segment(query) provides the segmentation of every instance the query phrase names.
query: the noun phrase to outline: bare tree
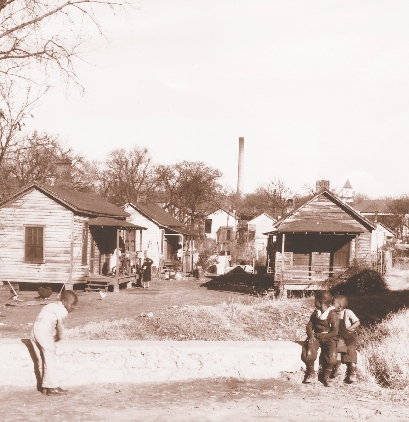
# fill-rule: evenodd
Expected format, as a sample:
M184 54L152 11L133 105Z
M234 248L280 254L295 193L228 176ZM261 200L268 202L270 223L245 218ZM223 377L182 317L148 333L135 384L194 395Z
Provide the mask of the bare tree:
M64 143L55 136L45 133L39 134L35 132L33 133L16 139L4 155L3 164L0 168L0 181L1 179L0 194L2 198L14 190L33 182L48 183L53 183L55 179L55 164L58 159L65 158L69 158L73 164L73 185L79 189L92 184L87 178L88 171L86 162L83 157L77 154L70 148L66 147Z
M222 174L219 170L206 166L202 161L195 162L183 161L173 165L163 166L158 167L158 174L161 181L166 197L166 208L170 212L182 222L188 222L193 225L196 218L196 209L201 203L216 200L221 187L218 182Z
M285 185L280 179L276 178L269 182L265 185L258 188L255 193L259 196L264 197L265 205L269 214L276 219L284 216L287 212L289 204L289 200L292 200L293 194L290 189L285 186Z
M143 199L149 199L154 192L158 183L155 171L155 166L146 148L135 146L129 152L122 148L115 150L108 154L108 157L102 165L102 169L99 174L99 180L100 188L99 193L109 200L119 205L123 205L124 203L137 201Z
M0 73L10 78L17 77L32 82L48 85L47 79L53 69L58 69L64 77L79 83L75 69L75 61L82 56L80 49L83 43L95 33L104 34L97 13L104 6L113 10L125 5L124 0L56 0L52 1L30 0L0 0Z
M24 125L24 120L31 115L33 109L40 96L38 95L32 95L31 89L25 90L25 94L21 92L13 81L9 81L9 84L0 84L0 168L1 168L8 150L15 148L18 137Z
M388 211L392 214L386 219L385 223L389 227L397 232L398 238L403 239L404 229L408 224L409 206L409 195L403 195L400 197L392 200L388 206Z

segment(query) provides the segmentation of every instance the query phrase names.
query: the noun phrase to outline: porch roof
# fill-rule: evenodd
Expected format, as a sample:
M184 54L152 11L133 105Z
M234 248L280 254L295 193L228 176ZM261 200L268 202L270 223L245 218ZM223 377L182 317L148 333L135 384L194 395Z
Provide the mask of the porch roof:
M96 226L115 227L119 229L129 229L146 230L147 228L137 225L134 224L126 221L108 217L98 217L96 218L90 218L89 221L89 225L92 226Z
M328 233L349 234L357 234L362 233L365 231L352 225L343 223L340 221L329 221L323 220L319 221L300 220L282 224L277 230L266 233L267 234L290 233L302 233L309 234L307 233L316 234L322 233L324 234Z

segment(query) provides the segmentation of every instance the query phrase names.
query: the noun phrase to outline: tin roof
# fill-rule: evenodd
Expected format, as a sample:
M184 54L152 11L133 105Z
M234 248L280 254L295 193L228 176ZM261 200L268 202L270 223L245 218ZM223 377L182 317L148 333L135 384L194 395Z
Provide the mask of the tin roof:
M175 218L168 212L159 206L153 203L136 202L127 204L138 211L146 217L157 224L161 226L170 227L178 227L183 228L184 224Z
M378 199L374 200L369 199L363 200L358 203L352 203L353 208L362 213L374 214L377 213L386 214L390 213L389 206L392 200L386 199Z
M92 192L82 192L74 190L65 186L54 186L43 184L33 183L19 190L14 193L0 204L0 207L34 190L38 190L39 191L66 207L79 214L83 214L91 216L106 216L124 219L130 215L127 212Z
M366 230L373 231L376 227L374 224L354 209L331 193L325 190L317 194L312 198L278 222L275 226L278 233L360 233Z

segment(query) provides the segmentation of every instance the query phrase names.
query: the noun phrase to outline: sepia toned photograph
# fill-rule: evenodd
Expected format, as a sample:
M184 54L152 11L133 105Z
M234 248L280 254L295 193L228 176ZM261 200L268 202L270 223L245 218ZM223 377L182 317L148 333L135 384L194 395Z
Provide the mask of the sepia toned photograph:
M251 421L315 422L331 420L378 421L409 421L409 185L405 176L409 154L409 1L393 0L0 0L0 421L61 421L222 422Z

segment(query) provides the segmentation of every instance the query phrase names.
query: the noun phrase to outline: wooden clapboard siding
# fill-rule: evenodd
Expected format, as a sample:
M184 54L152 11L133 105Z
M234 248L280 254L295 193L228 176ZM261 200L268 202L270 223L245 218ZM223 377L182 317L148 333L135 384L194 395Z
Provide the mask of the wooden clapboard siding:
M89 273L88 261L89 263L89 247L90 241L89 236L90 236L87 224L88 218L79 216L74 216L73 222L72 241L72 283L82 283L86 282L86 278ZM87 252L87 265L82 265L82 251L84 239L83 234L84 236L84 229L86 229L85 236L87 236L88 251Z
M293 284L307 286L306 281L317 281L324 280L340 271L350 264L354 258L371 263L371 233L375 228L373 224L329 192L325 191L316 195L315 197L278 223L276 232L277 240L275 247L278 252L284 250L285 254L293 252L294 256L294 263L284 262L284 267L280 261L281 253L276 252L275 273L278 279L285 283L287 287ZM307 256L311 257L309 267L307 265Z
M296 224L296 222L302 222L303 226L306 225L319 231L320 224L325 225L331 223L338 223L340 222L349 226L354 227L359 230L363 229L362 223L358 221L354 215L346 209L344 209L324 195L319 195L309 203L302 207L286 219L284 223L279 226L279 231L288 226Z
M71 248L71 234L73 219L73 213L36 189L19 198L0 209L0 256L2 268L1 279L16 282L49 283L66 283L70 281ZM44 263L36 264L24 262L25 228L28 225L44 226Z
M355 256L357 259L366 261L370 264L371 258L371 233L369 232L365 232L356 237L355 248Z

